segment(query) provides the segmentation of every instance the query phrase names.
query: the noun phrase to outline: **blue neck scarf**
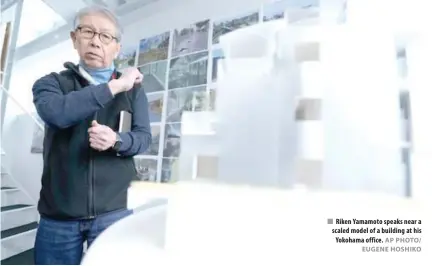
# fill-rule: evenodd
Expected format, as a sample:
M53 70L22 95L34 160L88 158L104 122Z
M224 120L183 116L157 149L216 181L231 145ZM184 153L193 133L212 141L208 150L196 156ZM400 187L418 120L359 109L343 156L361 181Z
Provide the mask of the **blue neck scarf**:
M89 73L91 77L95 80L95 82L99 84L106 83L111 79L112 74L115 69L114 62L110 67L98 69L93 68L89 68L89 67L85 65L85 63L81 60L79 64L83 69Z

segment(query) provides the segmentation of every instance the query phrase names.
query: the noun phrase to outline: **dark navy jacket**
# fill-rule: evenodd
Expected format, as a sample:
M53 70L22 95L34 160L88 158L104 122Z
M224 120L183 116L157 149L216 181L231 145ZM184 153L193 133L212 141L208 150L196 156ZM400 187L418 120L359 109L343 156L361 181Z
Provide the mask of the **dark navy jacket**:
M92 218L98 215L125 208L127 204L127 190L131 181L136 177L136 173L133 156L145 152L151 143L151 133L148 114L148 100L143 90L138 88L118 94L114 98L110 91L107 84L91 85L80 75L77 66L70 64L67 70L57 73L52 73L43 77L36 81L33 87L33 100L39 115L46 125L45 132L43 157L44 161L42 179L42 186L38 207L40 214L45 217L64 220ZM112 149L100 152L90 148L89 143L88 129L92 120L96 119L98 123L111 127L115 132L119 124L119 115L121 111L128 111L132 113L133 119L131 132L120 133L123 143L118 154ZM122 74L116 72L117 77Z

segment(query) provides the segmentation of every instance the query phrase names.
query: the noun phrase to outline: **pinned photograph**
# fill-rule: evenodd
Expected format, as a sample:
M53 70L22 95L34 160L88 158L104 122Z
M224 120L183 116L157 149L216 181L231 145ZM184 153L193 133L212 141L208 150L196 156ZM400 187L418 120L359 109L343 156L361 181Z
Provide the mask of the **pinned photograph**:
M406 143L412 142L412 132L411 123L412 125L411 104L410 93L407 91L402 91L404 92L400 92L400 105L401 117L402 137L403 141L408 142Z
M211 111L215 111L216 109L216 89L210 89L209 94L209 101L208 99L209 105L208 110Z
M164 158L162 162L161 181L161 182L166 183L171 182L175 182L179 180L178 167L178 159L174 158Z
M178 56L200 51L207 50L208 46L209 26L209 19L204 21L198 22L187 27L180 29L174 30L173 36L173 40L172 57Z
M154 93L147 95L149 108L149 117L150 123L154 123L161 122L162 113L163 107L163 101L164 95L163 91L158 93Z
M165 127L165 140L164 144L163 157L175 157L175 158L179 157L180 153L181 137L181 123L175 123L171 124L166 124Z
M161 60L166 60L168 56L168 48L169 44L170 32L166 32L159 35L144 39L140 40L139 46L138 65L142 65L148 63Z
M208 52L200 52L202 53L197 53L172 59L171 58L169 77L168 89L182 88L187 87L201 85L207 83L207 72L208 56Z
M166 81L167 65L167 60L160 61L153 63L144 65L138 68L143 75L142 88L147 93L157 92L165 90Z
M285 0L280 0L278 1L273 2L265 4L264 3L263 10L263 20L264 22L271 21L284 18L284 14L286 9L289 7L289 3L293 1Z
M137 173L137 179L141 181L156 181L157 179L157 159L143 158L139 156L135 156L137 157L134 157L135 168Z
M250 12L246 14L240 15L233 18L230 18L218 21L213 24L213 44L215 44L219 43L219 37L223 35L238 29L253 25L259 22L259 12L257 11L252 13Z
M196 86L198 87L184 88L180 89L172 90L168 92L167 112L166 121L171 123L174 122L181 122L182 115L184 111L189 111L193 112L204 111L207 109L208 103L208 94L205 86Z
M137 44L130 44L128 45L124 45L121 50L118 56L114 61L114 66L115 64L116 69L120 70L128 67L132 67L135 65L135 61L137 53Z
M319 24L320 12L318 2L317 4L315 0L309 0L308 2L304 3L300 6L298 6L291 8L286 9L286 15L288 19L288 23L295 25L317 25ZM342 18L338 18L339 21Z
M217 81L218 65L220 63L218 63L220 59L224 59L225 57L222 49L214 49L212 52L212 82L216 82Z
M44 123L40 117L36 114L34 112L34 116L38 121L40 123L38 124L34 123L34 129L32 139L31 149L31 153L43 153L43 144L45 132L44 128L40 128L39 124L40 124L43 125L44 125Z
M145 155L150 155L157 156L159 153L160 134L161 127L159 126L161 125L152 125L151 127L152 141L151 145L145 153L142 154Z

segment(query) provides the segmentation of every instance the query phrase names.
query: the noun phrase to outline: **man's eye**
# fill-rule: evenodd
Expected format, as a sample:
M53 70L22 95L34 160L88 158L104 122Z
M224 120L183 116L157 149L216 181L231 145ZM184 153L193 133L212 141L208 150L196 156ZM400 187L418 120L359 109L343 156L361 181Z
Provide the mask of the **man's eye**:
M88 34L92 34L94 32L91 30L84 30L84 33Z
M102 33L101 34L101 35L103 38L110 39L112 38L112 36L108 34Z

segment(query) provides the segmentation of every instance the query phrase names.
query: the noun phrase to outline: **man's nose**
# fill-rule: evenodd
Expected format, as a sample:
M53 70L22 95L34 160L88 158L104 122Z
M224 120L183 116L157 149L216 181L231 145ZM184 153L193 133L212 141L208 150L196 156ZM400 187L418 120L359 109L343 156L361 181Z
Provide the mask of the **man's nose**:
M100 42L99 37L96 33L93 38L90 40L90 44L91 46L96 48L100 48L101 46Z

